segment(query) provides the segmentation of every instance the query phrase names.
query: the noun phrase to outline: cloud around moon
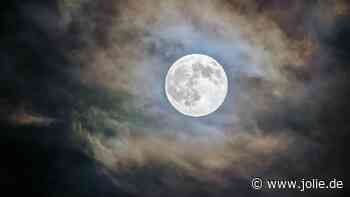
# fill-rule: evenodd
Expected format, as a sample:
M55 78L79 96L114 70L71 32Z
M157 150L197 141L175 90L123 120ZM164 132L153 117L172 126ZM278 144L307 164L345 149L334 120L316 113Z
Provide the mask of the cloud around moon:
M322 1L225 0L213 1L151 0L146 3L136 0L120 1L63 0L49 2L39 1L17 4L16 9L1 13L17 23L6 22L6 35L2 46L1 89L5 96L0 98L0 121L6 123L2 133L5 146L0 151L8 151L17 157L20 164L28 164L30 168L17 169L16 165L9 164L16 173L4 173L7 180L21 181L32 190L47 188L57 192L69 191L87 196L96 191L96 195L117 194L122 191L135 196L202 196L251 195L247 183L251 176L270 177L315 176L344 178L348 143L349 117L348 103L349 63L348 52L349 4L344 0L334 2ZM182 56L193 53L210 55L225 67L229 88L227 97L218 112L199 119L180 115L169 105L164 90L165 77L170 65ZM34 174L33 178L12 179L12 174ZM14 11L20 15L12 19Z
M121 186L130 185L118 179L135 166L139 169L155 166L171 175L159 178L168 180L173 173L191 177L198 181L213 181L219 185L228 184L233 176L245 181L250 175L284 175L283 162L297 166L289 171L295 174L306 174L312 169L311 163L304 160L307 153L312 152L316 161L321 160L325 153L316 137L320 130L311 126L317 121L317 113L326 97L322 80L324 73L319 73L320 78L314 76L315 68L325 66L315 60L315 54L323 54L316 36L304 31L299 32L290 27L299 23L293 19L297 12L304 13L299 6L316 14L322 11L320 5L308 6L298 3L293 4L296 10L289 13L277 13L272 4L260 4L254 1L238 2L240 1L222 2L203 1L200 6L194 1L179 1L153 2L140 6L136 0L118 4L111 14L97 14L110 19L110 24L105 33L97 34L106 40L102 44L91 43L92 47L82 48L79 56L86 66L82 71L82 80L88 84L93 83L110 89L126 91L132 95L130 100L122 103L123 111L134 109L148 120L141 126L130 120L115 119L113 114L99 109L91 110L93 114L103 114L110 124L118 126L117 137L106 137L90 134L88 138L95 157L116 174L116 179ZM177 116L167 103L163 86L168 67L177 59L189 53L202 53L211 56L224 65L229 79L230 91L220 113L200 120ZM165 183L164 192L171 189L171 184L181 184L175 180ZM139 182L133 179L130 190L135 191ZM174 172L168 172L166 166L169 162L174 168ZM310 99L317 92L320 100ZM307 21L303 21L301 28L307 28ZM186 194L186 185L181 186ZM324 19L315 19L323 23ZM299 118L301 113L306 118ZM243 146L242 141L248 143ZM86 63L87 56L90 61Z

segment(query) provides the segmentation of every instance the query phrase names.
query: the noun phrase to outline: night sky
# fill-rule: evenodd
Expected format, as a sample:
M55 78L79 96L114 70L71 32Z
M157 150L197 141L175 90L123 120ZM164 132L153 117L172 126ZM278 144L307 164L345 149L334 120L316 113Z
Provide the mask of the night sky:
M347 188L348 144L350 125L350 4L345 0L326 1L268 0L196 0L186 1L178 0L151 1L133 0L124 1L114 0L33 0L21 1L13 0L1 2L0 55L0 184L3 195L68 196L172 196L176 197L201 196L343 196ZM225 69L229 83L228 95L224 103L216 112L201 118L188 117L176 111L167 100L164 91L165 75L171 64L184 55L195 53L207 54L217 60ZM249 183L252 177L262 177L268 179L297 179L304 178L335 179L344 181L344 189L329 191L325 190L302 192L288 190L272 191L253 191Z

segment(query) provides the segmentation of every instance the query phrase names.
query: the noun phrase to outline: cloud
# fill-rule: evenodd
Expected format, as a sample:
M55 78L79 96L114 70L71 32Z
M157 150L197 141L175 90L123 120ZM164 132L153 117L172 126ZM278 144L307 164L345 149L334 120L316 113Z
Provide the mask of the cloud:
M21 4L20 9L25 27L15 31L15 45L25 47L8 47L14 43L8 39L2 52L1 85L11 104L1 102L1 120L12 121L19 125L48 124L56 120L65 124L60 130L71 134L72 141L97 164L115 184L128 192L150 196L171 194L175 196L188 196L192 194L224 196L232 193L245 195L249 176L280 177L314 175L321 176L334 176L342 174L347 137L348 93L348 40L346 36L348 29L347 3L340 1L334 3L315 1L310 2L265 0L231 1L155 1L119 1L65 0L50 4ZM229 80L229 94L222 107L215 113L200 119L185 117L175 111L166 100L163 87L165 74L171 64L188 53L202 53L212 56L225 67ZM21 103L30 103L31 107L21 112L16 110ZM215 185L214 189L208 185Z
M322 82L306 78L314 73L310 65L314 64L314 54L320 52L321 45L308 31L308 21L315 20L311 16L322 11L324 4L282 3L278 4L274 1L263 3L256 1L223 1L217 2L203 1L199 4L195 1L150 1L146 5L138 1L99 3L86 0L76 13L80 18L73 25L78 24L84 45L74 52L77 61L82 64L81 79L84 84L96 84L115 91L123 90L134 96L122 105L127 109L134 108L152 121L143 126L154 130L149 138L137 140L127 138L134 146L126 146L127 151L136 160L141 160L156 149L161 149L165 152L171 150L160 148L151 149L152 145L159 143L170 144L165 138L151 137L168 130L188 137L192 140L199 136L206 136L211 134L228 136L245 135L249 138L255 136L254 143L269 151L269 144L279 144L280 137L276 133L291 129L290 138L300 135L298 128L294 131L294 123L308 130L315 130L310 127L320 106L315 101L304 119L300 120L296 117L302 110L313 91L317 91ZM212 56L224 66L229 76L231 91L223 109L215 115L199 120L187 120L172 111L164 97L163 83L165 74L170 65L178 58L189 53L204 53ZM308 11L313 12L305 20L300 18L295 19L294 15ZM179 150L187 144L179 141L179 136L175 136L173 140ZM103 148L111 139L97 139ZM184 134L181 125L189 125L189 134ZM344 10L345 4L336 4L334 10ZM140 152L137 147L149 145L148 149ZM279 6L289 12L281 12L274 9ZM297 25L302 31L292 29L293 25ZM333 18L343 12L335 11ZM109 146L108 151L113 152L114 148ZM322 22L327 19L315 17ZM155 127L157 123L165 125ZM227 143L222 138L222 144ZM258 135L263 135L262 140ZM189 145L189 150L194 148ZM198 158L199 161L206 158ZM130 131L136 133L140 131Z

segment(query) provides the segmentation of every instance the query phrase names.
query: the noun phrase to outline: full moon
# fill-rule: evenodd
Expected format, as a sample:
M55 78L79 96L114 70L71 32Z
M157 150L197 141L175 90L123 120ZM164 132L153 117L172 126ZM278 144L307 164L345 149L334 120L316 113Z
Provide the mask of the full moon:
M173 107L182 114L193 117L199 117L208 115L218 109L222 104L227 94L228 86L228 82L226 74L222 66L215 60L207 55L197 54L190 54L192 55L187 55L177 60L170 68L167 73L165 83L165 90L167 98Z

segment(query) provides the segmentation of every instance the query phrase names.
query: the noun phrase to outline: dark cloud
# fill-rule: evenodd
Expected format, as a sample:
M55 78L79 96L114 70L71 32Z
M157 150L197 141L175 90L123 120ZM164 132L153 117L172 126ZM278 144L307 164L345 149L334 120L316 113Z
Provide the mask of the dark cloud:
M2 28L0 34L0 90L1 152L4 158L0 165L1 184L13 192L24 192L46 196L74 195L79 196L194 196L258 195L263 196L281 195L279 193L252 193L249 188L250 176L275 177L325 177L346 180L346 154L349 126L349 41L349 4L345 1L288 1L264 0L200 1L102 1L80 0L38 1L10 1L1 7ZM201 119L183 117L171 108L164 96L164 75L171 64L180 57L190 53L205 53L215 58L224 66L229 78L230 92L223 106L216 113ZM337 196L342 192L321 194ZM306 193L317 196L321 193ZM296 195L286 192L282 195Z

